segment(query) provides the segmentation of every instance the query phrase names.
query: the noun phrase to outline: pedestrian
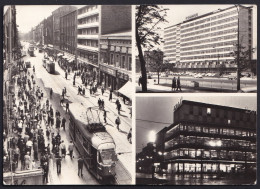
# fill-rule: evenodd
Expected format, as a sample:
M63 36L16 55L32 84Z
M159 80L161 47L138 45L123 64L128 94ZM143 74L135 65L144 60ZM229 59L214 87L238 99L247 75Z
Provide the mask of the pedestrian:
M31 168L30 167L31 158L29 154L31 153L29 152L28 151L24 157L25 165L25 167L27 170Z
M176 87L176 79L177 78L173 77L172 82L172 91L175 91Z
M115 121L115 122L117 126L118 132L120 130L119 125L121 124L121 120L120 120L119 116L118 116Z
M56 157L56 162L57 170L57 174L61 174L61 156L58 154Z
M45 180L47 184L48 182L48 174L49 170L48 163L46 162L44 162L43 167L43 174L44 172L43 177L43 183L45 183Z
M78 160L78 177L81 172L81 177L83 177L83 172L82 174L83 168L83 160L81 156L80 156Z
M67 101L66 106L66 114L68 112L69 108L69 103Z
M103 110L104 108L104 100L102 98L101 102L101 106Z
M104 115L103 113L104 119L104 123L107 123L106 116L107 118L107 114L105 109L102 111L104 111Z
M60 128L61 122L59 117L57 117L56 120L56 127L58 134L60 132Z
M66 154L66 147L64 142L62 139L60 146L61 150L62 158L65 158Z
M70 143L68 147L69 154L72 160L73 156L73 153L74 145L72 141L70 141Z
M102 86L101 91L103 97L104 91L104 87Z
M78 94L76 95L79 95L81 91L81 89L79 85L78 88Z
M112 101L112 88L110 91L109 97L109 101Z
M117 106L118 112L119 116L120 115L121 105L120 101Z
M65 130L65 125L66 121L65 117L63 117L62 121L62 125L64 132Z
M142 76L140 76L138 82L138 86L142 85Z
M67 81L67 74L68 76L67 72L65 72L65 77Z
M99 109L101 109L101 99L99 97L98 102Z
M181 88L180 80L180 76L178 76L177 83L177 87L176 91L178 91L179 88L181 92L182 91Z
M130 128L130 130L127 136L127 140L131 143L132 143L132 128Z
M67 91L66 92L66 87L64 87L64 95L66 95Z

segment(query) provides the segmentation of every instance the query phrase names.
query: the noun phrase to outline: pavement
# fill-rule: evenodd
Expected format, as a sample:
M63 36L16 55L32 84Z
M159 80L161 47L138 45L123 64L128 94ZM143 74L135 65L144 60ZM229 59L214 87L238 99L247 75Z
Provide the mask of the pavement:
M49 95L50 88L54 89L53 90L53 94L51 102L55 107L54 112L57 108L60 112L65 112L65 105L60 107L60 99L61 93L63 88L66 87L67 91L65 98L65 102L67 101L71 103L75 102L82 103L83 106L90 107L97 106L97 101L99 97L104 100L105 104L105 108L108 112L107 113L107 122L108 122L105 126L108 132L110 133L114 140L116 145L116 152L122 154L118 156L119 162L116 167L118 171L116 180L117 179L118 183L128 184L132 184L132 177L131 173L133 173L132 156L132 145L128 142L127 138L127 134L131 127L131 120L129 112L130 112L128 105L123 104L122 99L119 99L122 105L122 109L120 117L121 120L120 131L117 130L114 123L117 116L118 116L115 103L117 97L113 95L112 103L108 101L109 91L105 91L104 97L102 97L100 88L95 95L90 96L88 87L86 90L86 95L77 95L77 86L82 85L80 77L76 77L76 85L74 86L72 85L73 79L73 74L68 75L68 79L66 81L64 72L56 62L55 64L56 74L49 74L42 65L43 53L36 52L36 57L28 57L33 65L35 66L36 74L38 80L44 90L45 96ZM61 115L61 117L65 116L67 121L66 124L68 124L69 120L68 114L64 115ZM70 140L69 133L64 134L68 140ZM100 118L103 120L103 117Z

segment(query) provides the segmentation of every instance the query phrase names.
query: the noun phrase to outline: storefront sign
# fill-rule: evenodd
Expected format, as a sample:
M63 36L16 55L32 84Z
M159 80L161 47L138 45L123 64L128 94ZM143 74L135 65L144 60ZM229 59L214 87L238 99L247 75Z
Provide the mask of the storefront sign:
M111 69L107 67L100 65L100 67L101 71L102 71L111 75L115 77L117 76L116 73L117 73L116 70Z

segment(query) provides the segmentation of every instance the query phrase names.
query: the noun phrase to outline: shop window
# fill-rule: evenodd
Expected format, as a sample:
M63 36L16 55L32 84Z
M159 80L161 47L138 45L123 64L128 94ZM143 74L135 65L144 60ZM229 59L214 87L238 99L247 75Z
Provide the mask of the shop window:
M231 123L231 120L229 118L228 120L228 125L232 124Z

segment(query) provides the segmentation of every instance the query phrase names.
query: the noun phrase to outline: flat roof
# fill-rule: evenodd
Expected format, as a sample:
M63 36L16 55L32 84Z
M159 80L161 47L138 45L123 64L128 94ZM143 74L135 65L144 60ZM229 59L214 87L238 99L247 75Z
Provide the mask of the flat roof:
M224 9L219 9L215 11L210 12L202 15L198 16L197 17L186 20L184 20L184 21L174 25L169 26L164 28L164 30L175 26L189 22L200 18L215 14L216 13L222 12L233 8L235 7L235 5ZM253 7L252 6L250 7L246 7L242 5L239 5L240 7L249 9Z

